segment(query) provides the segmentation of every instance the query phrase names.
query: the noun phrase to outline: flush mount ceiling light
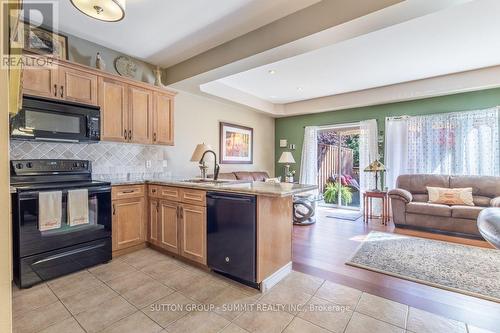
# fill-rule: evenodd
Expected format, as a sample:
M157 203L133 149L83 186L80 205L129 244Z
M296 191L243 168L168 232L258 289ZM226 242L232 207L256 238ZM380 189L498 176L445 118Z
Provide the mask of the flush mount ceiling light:
M272 75L273 75L277 72L276 71L272 69L267 72Z
M71 3L80 11L86 15L99 20L109 22L114 22L119 21L123 19L125 15L125 0L71 0Z

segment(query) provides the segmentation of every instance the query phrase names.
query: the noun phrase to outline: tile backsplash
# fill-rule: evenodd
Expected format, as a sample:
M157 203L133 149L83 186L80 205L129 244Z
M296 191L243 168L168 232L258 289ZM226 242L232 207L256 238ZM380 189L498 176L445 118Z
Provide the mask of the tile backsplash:
M39 142L12 140L10 144L10 159L75 159L88 160L92 161L92 166L94 178L107 177L117 178L136 177L147 175L170 176L168 170L166 163L167 157L166 147L160 146L103 142L88 144L56 143Z

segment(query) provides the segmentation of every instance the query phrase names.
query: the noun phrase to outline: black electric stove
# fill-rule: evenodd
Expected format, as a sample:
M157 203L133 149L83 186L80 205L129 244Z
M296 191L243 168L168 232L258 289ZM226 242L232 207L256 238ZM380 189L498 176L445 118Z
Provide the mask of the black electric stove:
M29 287L37 283L67 274L101 263L111 260L111 184L107 182L96 181L92 180L92 170L90 161L82 160L13 160L10 165L11 187L15 190L11 193L12 199L13 246L14 281L21 288ZM39 193L60 191L62 210L61 227L56 229L41 231L39 225ZM85 188L88 192L89 223L75 226L70 226L67 220L68 211L67 202L68 191Z

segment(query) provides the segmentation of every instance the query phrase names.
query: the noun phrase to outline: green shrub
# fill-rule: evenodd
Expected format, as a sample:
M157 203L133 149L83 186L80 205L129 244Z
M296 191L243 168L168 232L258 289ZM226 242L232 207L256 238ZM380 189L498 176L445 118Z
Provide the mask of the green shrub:
M338 192L340 188L340 194L343 205L348 205L352 203L353 197L352 193L351 188L347 186L341 185L337 182L327 183L323 194L325 203L336 204L338 199Z

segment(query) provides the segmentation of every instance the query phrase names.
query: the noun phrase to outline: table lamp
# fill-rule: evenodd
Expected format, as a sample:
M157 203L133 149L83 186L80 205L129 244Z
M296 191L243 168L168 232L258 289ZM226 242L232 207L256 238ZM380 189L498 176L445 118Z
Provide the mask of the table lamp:
M190 161L195 162L199 162L203 155L205 151L209 150L213 150L210 145L204 144L206 143L201 143L196 146L191 158ZM208 167L205 161L203 161L203 162L199 164L199 166L201 174L201 178L206 178L206 175Z
M380 162L380 161L376 160L372 162L364 169L364 172L374 172L375 174L375 182L376 182L374 191L381 191L379 190L378 189L378 172L385 172L386 170L385 166Z
M284 166L284 171L285 181L287 181L289 172L290 164L292 164L296 163L291 152L287 151L284 151L281 155L278 161L278 163L282 164L286 164Z

